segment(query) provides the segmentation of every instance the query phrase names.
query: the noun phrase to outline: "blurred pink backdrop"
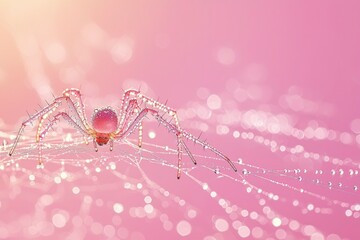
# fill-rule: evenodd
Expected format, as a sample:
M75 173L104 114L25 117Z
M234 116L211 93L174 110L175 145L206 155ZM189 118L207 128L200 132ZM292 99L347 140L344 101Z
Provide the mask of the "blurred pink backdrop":
M275 115L283 113L291 116L292 126L301 129L314 125L351 134L351 144L342 138L337 142L319 141L311 142L277 135L270 131L259 133L284 145L300 144L318 153L351 160L354 164L354 169L359 169L358 159L360 140L359 122L360 84L360 3L356 1L108 1L49 1L41 0L19 1L1 0L0 5L0 130L13 135L27 115L26 110L31 113L46 101L51 101L53 94L57 96L67 87L81 88L89 113L97 106L118 106L124 88L138 88L146 94L179 110L183 125L196 134L204 130L192 124L195 120L183 113L197 101L220 113L232 110L245 111L249 110L270 112ZM313 236L297 233L284 237L274 229L274 222L267 225L258 224L268 233L260 238L277 239L306 238L331 240L344 238L357 240L360 236L358 228L359 217L348 217L334 205L324 203L324 207L333 208L331 218L321 214L306 215L294 208L282 209L281 202L271 206L289 219L294 218L306 225L315 226L322 234ZM311 169L315 165L330 172L327 165L314 162L308 164L286 161L284 157L266 152L260 145L244 141L236 142L231 131L245 127L239 123L229 124L230 134L219 134L216 127L221 120L214 114L205 121L210 127L204 132L209 142L228 154L235 161L240 157L248 160L251 164L269 169L284 169L292 165ZM174 169L161 170L166 177L160 178L153 173L148 173L157 181L167 185L179 195L199 208L207 206L203 218L194 223L193 228L201 228L202 224L215 216L218 210L210 198L199 193L194 183L185 177L176 182ZM234 203L246 209L257 209L250 202L259 199L243 191L244 196L233 192L241 186L231 182L212 179L220 192ZM205 228L186 236L190 239L236 239L243 236L238 227L230 226L227 232L219 232L219 227ZM327 189L318 190L310 184L312 192L325 195L333 201L339 200L359 205L359 193L341 193ZM143 220L141 227L142 236L134 234L133 239L155 239ZM158 228L156 239L180 238L178 234ZM284 197L290 201L297 198L307 201L307 197L285 189ZM208 102L210 93L219 96L222 101L220 109ZM282 193L283 188L265 183L262 189ZM0 221L6 221L5 214L10 210L1 207ZM105 239L102 235L95 236L85 235L84 239ZM51 239L64 239L56 230ZM215 178L210 171L200 176L205 178ZM358 177L348 181L349 185L360 183ZM16 199L17 205L12 208L22 205L24 199ZM15 212L12 218L21 217L21 211ZM103 196L109 200L112 196L111 191ZM270 157L274 163L259 160ZM3 202L7 200L7 192L3 191ZM176 209L174 214L183 215L182 210ZM101 214L94 213L94 218L101 218ZM122 238L115 234L112 239ZM257 238L255 233L248 238ZM100 194L94 189L94 196Z

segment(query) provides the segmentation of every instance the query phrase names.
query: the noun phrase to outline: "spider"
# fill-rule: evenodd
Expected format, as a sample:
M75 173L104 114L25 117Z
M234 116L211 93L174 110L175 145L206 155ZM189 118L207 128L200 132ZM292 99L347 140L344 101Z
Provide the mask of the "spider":
M185 143L183 139L185 138L194 142L211 151L229 163L235 173L237 169L231 160L221 152L207 143L195 137L181 128L179 122L176 111L161 103L144 95L139 91L130 89L124 92L119 115L110 107L95 109L91 121L91 125L87 120L80 90L73 88L62 91L62 96L54 98L53 102L48 105L31 116L23 122L14 141L13 145L9 152L10 157L14 153L15 149L26 126L37 120L38 124L35 138L39 151L38 166L43 168L42 153L42 143L46 134L52 126L62 118L66 120L69 124L83 135L87 144L87 137L92 137L95 151L98 152L98 147L109 144L111 152L113 148L114 139L124 140L137 129L138 131L138 147L142 147L142 122L147 115L151 115L162 125L175 135L177 140L177 157L178 161L177 168L177 179L181 177L182 159L183 149L195 165L197 163L194 157ZM66 104L72 114L59 110L59 106ZM45 123L48 118L49 122ZM163 117L167 114L167 118Z

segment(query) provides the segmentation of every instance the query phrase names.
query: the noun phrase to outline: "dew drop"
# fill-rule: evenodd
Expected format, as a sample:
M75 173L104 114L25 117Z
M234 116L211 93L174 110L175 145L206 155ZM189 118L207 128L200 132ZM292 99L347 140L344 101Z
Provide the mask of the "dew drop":
M180 236L186 236L190 234L192 230L192 227L190 223L184 220L182 220L177 224L176 228L177 232Z

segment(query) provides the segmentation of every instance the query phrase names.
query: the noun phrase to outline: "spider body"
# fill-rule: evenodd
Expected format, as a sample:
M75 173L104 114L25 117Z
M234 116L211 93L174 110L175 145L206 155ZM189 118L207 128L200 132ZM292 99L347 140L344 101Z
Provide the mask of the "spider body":
M92 137L95 151L98 151L97 146L102 146L109 143L112 151L114 140L124 140L137 129L138 133L138 146L142 147L142 123L146 116L151 116L157 120L159 124L163 126L176 137L177 143L178 160L177 169L177 178L181 177L183 149L190 159L196 164L196 160L183 140L185 138L197 144L201 145L204 149L208 149L229 163L235 172L238 171L230 159L221 152L207 143L195 137L181 128L176 111L165 105L155 100L143 95L140 91L132 90L126 90L122 97L122 101L119 114L109 107L100 109L95 109L90 124L87 120L81 94L78 89L71 88L65 90L61 96L54 99L52 103L35 113L22 123L9 154L11 156L14 152L25 127L37 120L38 124L35 139L38 144L39 152L39 158L38 162L39 166L43 167L42 154L42 143L46 134L61 118L65 120L74 128L84 136L86 142L89 137ZM45 124L45 120L50 120L46 123Z
M95 139L96 143L100 146L104 145L108 143L111 138L112 140L118 127L118 119L117 115L115 111L109 107L106 108L100 109L95 109L92 118L92 126L95 131L94 132L93 136Z

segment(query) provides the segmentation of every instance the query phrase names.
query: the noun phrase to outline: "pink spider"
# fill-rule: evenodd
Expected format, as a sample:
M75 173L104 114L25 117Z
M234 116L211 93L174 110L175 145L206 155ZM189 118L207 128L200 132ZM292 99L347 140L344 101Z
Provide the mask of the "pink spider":
M122 103L119 115L112 108L95 109L91 121L91 125L89 124L85 114L84 105L81 98L81 92L77 89L72 88L64 90L62 96L55 98L53 102L36 113L23 122L19 130L9 154L10 156L13 154L25 127L38 119L38 125L36 133L36 140L39 150L39 159L38 161L39 167L43 167L42 154L42 142L46 134L49 130L61 117L82 134L85 138L92 137L95 151L98 151L97 145L101 146L109 143L111 152L113 149L113 143L115 139L121 140L126 138L137 129L138 131L138 146L141 147L142 143L142 122L148 114L152 115L160 124L166 127L169 131L176 135L177 141L178 164L177 169L177 178L180 178L182 163L182 154L183 148L195 165L196 161L183 139L185 138L194 142L213 152L220 157L228 162L234 171L237 171L235 165L221 152L207 143L200 140L189 133L183 130L180 126L176 111L157 101L145 96L138 91L134 90L128 90L123 94ZM66 112L57 110L64 103L70 108L71 116ZM45 122L50 116L54 116L46 125ZM171 119L170 121L164 118L165 114Z

